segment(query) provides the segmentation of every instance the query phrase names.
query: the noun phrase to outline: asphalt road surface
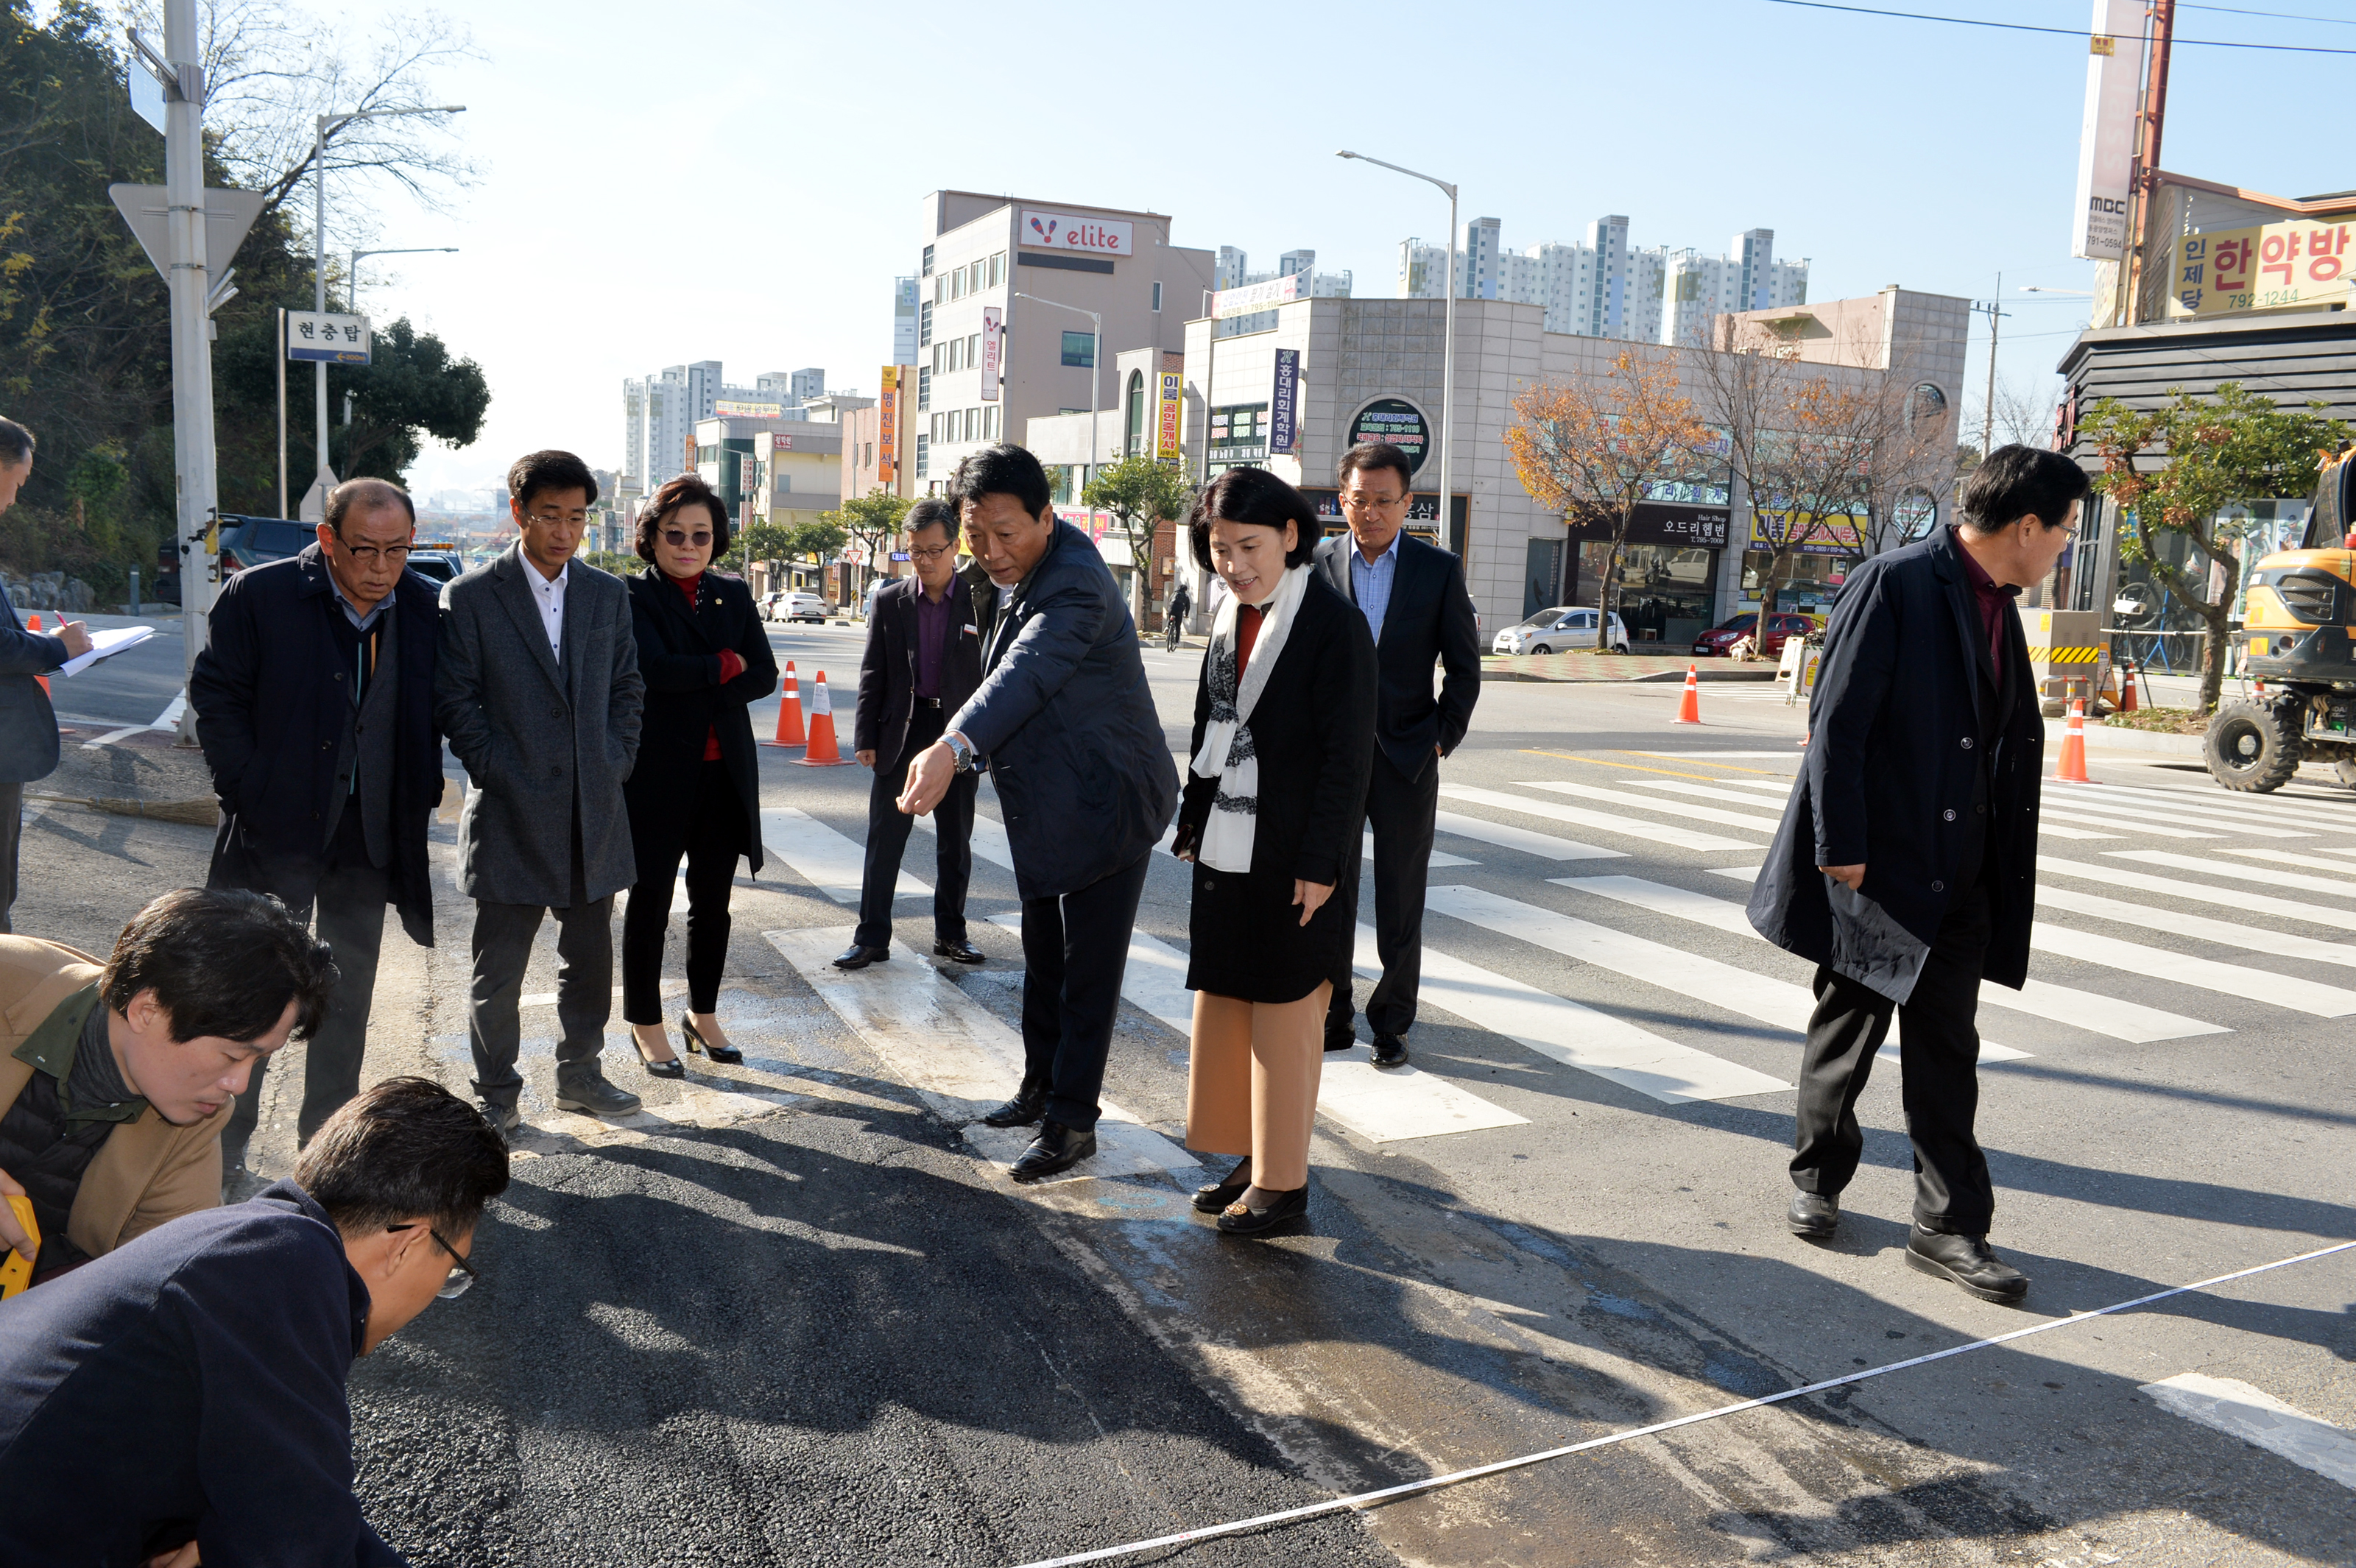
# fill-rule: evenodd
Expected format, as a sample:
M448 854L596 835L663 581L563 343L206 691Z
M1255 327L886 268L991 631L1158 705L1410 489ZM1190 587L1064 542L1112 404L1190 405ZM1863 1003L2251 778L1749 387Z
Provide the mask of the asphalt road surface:
M2262 800L2225 795L2183 759L2097 751L2094 786L2050 785L2034 985L1984 997L1980 1126L1999 1194L1995 1244L2034 1281L2024 1308L1988 1306L1902 1264L1912 1182L1893 1061L1863 1096L1868 1155L1831 1245L1800 1243L1781 1226L1807 966L1747 934L1739 912L1795 766L1802 717L1764 687L1706 686L1701 729L1674 726L1676 687L1489 683L1468 743L1446 763L1412 1072L1328 1057L1306 1225L1260 1243L1221 1238L1183 1200L1202 1174L1183 1149L1187 870L1156 858L1128 972L1102 1156L1068 1179L1017 1189L1001 1174L1019 1142L965 1124L1012 1081L1021 976L1013 886L987 787L969 914L991 961L972 971L928 961L930 837L911 837L894 962L845 976L823 962L849 941L868 775L764 750L766 867L739 881L724 1017L749 1060L667 1084L640 1077L616 1017L605 1060L648 1109L613 1125L552 1110L552 947L546 933L526 987L527 1121L515 1187L477 1236L486 1285L430 1312L354 1372L364 1493L379 1528L419 1563L1033 1563L1594 1439L2046 1323L2053 1331L1381 1507L1132 1560L1194 1563L2073 1564L2356 1562L2356 1252L2333 1254L2111 1317L2079 1314L2355 1239L2356 795L2308 778ZM202 874L206 830L48 805L30 823L18 929L101 946L142 896ZM429 1071L464 1090L466 905L445 885L432 951L389 934L370 1039L370 1072ZM825 670L847 753L860 632L827 626L777 634L810 697ZM265 1084L258 1174L284 1168L300 1062L293 1050ZM1197 653L1146 655L1174 751L1183 748ZM115 742L160 778L159 735ZM455 803L435 830L447 870Z

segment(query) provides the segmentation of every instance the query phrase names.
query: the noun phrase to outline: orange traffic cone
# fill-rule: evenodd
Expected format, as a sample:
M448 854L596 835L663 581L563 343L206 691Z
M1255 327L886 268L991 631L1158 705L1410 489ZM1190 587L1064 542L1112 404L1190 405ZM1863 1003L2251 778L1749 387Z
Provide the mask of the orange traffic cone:
M831 718L830 703L824 673L821 669L817 676L809 720L809 742L804 758L797 760L798 764L818 766L846 765L847 761L839 752Z
M1679 709L1675 723L1697 725L1701 723L1698 709L1697 667L1690 661Z
M776 747L791 747L806 745L806 739L798 691L798 682L794 662L788 659L781 687L782 696L775 739L764 743Z
M32 612L29 616L27 625L28 632L40 633L43 629L41 617L38 612ZM50 682L46 675L37 675L36 679L46 695L51 691ZM60 618L60 631L63 625L63 617L61 613Z
M2065 737L2056 774L2059 780L2080 783L2091 783L2086 769L2084 732L2084 701L2080 699L2072 701Z
M2121 699L2119 712L2136 712L2140 706L2137 690L2138 670L2131 659L2123 659L2120 664L2121 684Z

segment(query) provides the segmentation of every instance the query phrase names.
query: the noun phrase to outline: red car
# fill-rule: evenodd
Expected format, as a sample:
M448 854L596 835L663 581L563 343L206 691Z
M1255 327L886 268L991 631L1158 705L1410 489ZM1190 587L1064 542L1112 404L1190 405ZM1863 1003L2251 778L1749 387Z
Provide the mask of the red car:
M1730 656L1730 646L1746 635L1753 635L1759 619L1755 613L1740 614L1698 635L1692 647L1694 656ZM1804 636L1815 630L1816 624L1809 615L1794 613L1774 613L1768 616L1768 628L1757 652L1767 657L1779 657L1785 640L1794 635Z

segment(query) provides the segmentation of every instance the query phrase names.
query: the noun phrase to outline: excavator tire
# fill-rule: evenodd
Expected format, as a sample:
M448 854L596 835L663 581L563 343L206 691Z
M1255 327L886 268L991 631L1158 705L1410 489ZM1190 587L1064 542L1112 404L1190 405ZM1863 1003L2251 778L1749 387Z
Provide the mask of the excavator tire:
M2221 707L2204 733L2203 758L2212 777L2225 788L2241 792L2267 793L2278 789L2294 776L2301 760L2302 743L2295 718L2274 708L2251 702L2231 702Z

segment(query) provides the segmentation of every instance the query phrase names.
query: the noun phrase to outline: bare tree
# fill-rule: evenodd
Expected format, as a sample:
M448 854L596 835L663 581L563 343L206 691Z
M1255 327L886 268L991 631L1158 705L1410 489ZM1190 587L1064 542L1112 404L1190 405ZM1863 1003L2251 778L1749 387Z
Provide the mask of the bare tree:
M1972 442L1991 445L2019 444L2041 448L2050 446L2053 437L2056 411L2064 388L2060 377L2042 377L2039 385L2027 388L2000 373L1994 389L1992 432L1987 429L1991 410L1985 399L1976 400L1969 422Z
M214 155L239 187L264 194L264 215L292 200L311 175L318 116L399 111L394 116L348 121L327 131L324 144L327 172L389 181L429 210L444 211L453 194L472 185L481 171L448 137L449 115L431 112L446 100L432 80L442 69L483 58L465 27L434 10L416 11L357 44L337 24L277 0L207 0L200 17L208 91L206 120ZM128 0L120 9L124 22L162 36L156 0ZM346 203L337 226L347 233L364 229L353 217L359 204Z

